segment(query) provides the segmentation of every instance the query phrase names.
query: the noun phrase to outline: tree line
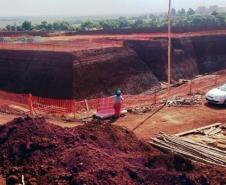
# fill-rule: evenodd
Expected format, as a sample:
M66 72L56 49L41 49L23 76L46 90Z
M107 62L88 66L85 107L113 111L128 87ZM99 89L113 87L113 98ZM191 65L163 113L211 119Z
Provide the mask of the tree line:
M96 20L91 20L85 21L80 24L75 24L64 21L58 22L48 23L47 21L43 21L39 24L34 25L29 21L25 21L20 25L7 25L5 29L9 31L80 31L103 30L126 29L153 28L157 28L166 27L168 23L167 20L167 14L161 14L157 15L153 14L138 16L124 17L120 17L116 19ZM183 27L181 28L200 26L226 26L226 13L217 13L218 7L214 6L208 8L200 7L196 10L189 8L187 11L183 8L178 10L172 9L173 22L172 23L174 27Z

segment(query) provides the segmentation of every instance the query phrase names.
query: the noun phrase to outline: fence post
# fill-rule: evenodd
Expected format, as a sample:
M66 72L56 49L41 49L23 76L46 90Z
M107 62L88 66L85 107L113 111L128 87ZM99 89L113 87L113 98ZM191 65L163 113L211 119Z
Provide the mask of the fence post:
M73 117L75 120L76 116L76 102L73 100L72 99L71 106L71 110L73 114Z
M33 116L33 107L32 94L28 94L27 100L30 113L31 116Z
M189 95L192 95L192 80L191 78L189 85Z
M157 90L155 90L154 95L154 104L157 104Z
M216 87L218 80L218 76L216 74L214 84Z

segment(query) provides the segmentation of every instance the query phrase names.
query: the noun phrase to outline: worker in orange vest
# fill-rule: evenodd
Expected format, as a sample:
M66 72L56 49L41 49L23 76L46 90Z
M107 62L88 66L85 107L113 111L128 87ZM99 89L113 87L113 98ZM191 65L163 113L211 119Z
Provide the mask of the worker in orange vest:
M114 106L115 114L115 118L119 118L120 117L121 107L122 101L124 100L122 96L121 90L119 89L117 89L115 93L114 100Z

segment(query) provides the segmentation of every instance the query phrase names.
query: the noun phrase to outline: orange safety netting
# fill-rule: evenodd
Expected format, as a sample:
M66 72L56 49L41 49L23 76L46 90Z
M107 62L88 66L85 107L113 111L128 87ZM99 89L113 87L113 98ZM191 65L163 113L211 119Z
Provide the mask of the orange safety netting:
M76 110L76 102L73 100L65 100L53 99L37 97L32 97L32 102L34 110L36 110L50 114L57 113L68 113L75 112Z
M93 99L89 100L77 101L73 99L69 100L56 99L44 98L33 96L30 94L21 94L11 93L0 91L0 97L1 101L8 101L12 103L23 105L29 108L30 112L34 111L35 112L40 112L48 114L62 114L88 111L93 110L97 110L98 113L108 113L114 111L114 101L113 97L109 97ZM165 91L159 91L152 94L146 95L123 95L124 100L122 104L122 109L128 108L140 105L150 105L158 103L161 101L173 96L180 96L197 93L204 94L208 90L220 84L225 83L226 79L226 75L224 74L220 77L216 75L203 76L201 79L197 80L190 81L176 88L172 88L169 94Z

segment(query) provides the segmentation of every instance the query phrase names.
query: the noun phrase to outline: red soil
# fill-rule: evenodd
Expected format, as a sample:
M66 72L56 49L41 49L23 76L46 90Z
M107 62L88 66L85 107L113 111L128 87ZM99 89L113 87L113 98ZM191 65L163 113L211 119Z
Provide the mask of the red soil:
M226 169L194 163L180 156L172 154L163 154L145 143L137 139L134 134L122 128L105 123L91 123L74 128L70 128L65 129L48 123L42 119L18 118L13 121L8 123L0 128L0 172L6 179L8 184L12 184L21 183L21 178L24 174L26 184L40 184L44 185L51 184L116 184L148 184L171 185L180 184L187 185L200 184L223 185L226 181Z
M159 87L159 81L166 81L168 72L167 68L167 39L160 39L150 40L156 37L166 37L166 34L151 33L146 34L142 34L112 35L86 35L64 36L49 37L43 42L18 45L16 44L7 44L0 46L0 68L5 69L0 72L0 88L7 91L19 93L31 93L36 96L51 98L66 99L75 98L79 100L103 97L112 95L115 89L119 87L122 89L124 94L138 94ZM186 79L190 79L199 74L211 73L226 68L225 58L226 54L225 44L226 42L225 30L220 31L196 32L185 34L174 34L173 37L184 37L172 40L173 51L172 56L172 76L173 80ZM56 50L60 50L56 52L50 51L35 51L38 50ZM12 50L7 50L7 46L12 47ZM59 52L61 50L67 52Z
M135 33L133 34L104 34L84 35L62 36L51 36L46 38L46 41L38 43L18 44L0 43L0 49L4 49L27 50L33 50L62 51L66 51L70 52L90 49L94 49L112 47L119 47L123 45L123 41L132 39L137 40L148 40L156 38L167 38L167 33ZM226 30L215 30L213 31L202 31L196 32L178 33L174 33L171 35L175 38L200 36L209 35L207 36L214 35L226 35ZM18 36L23 36L22 34ZM29 37L31 36L26 36Z

